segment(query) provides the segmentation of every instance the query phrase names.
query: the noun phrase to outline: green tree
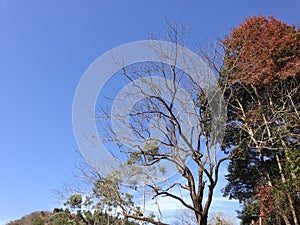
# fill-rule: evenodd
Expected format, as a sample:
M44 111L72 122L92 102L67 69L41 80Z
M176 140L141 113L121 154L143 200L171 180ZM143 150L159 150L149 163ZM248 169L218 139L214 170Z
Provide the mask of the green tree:
M50 220L52 221L53 225L71 225L72 223L70 217L71 219L70 215L71 217L70 213L63 211L61 212L59 212L52 215Z
M82 195L80 194L75 194L71 196L65 204L65 205L69 205L71 209L77 209L75 208L81 209L82 199Z

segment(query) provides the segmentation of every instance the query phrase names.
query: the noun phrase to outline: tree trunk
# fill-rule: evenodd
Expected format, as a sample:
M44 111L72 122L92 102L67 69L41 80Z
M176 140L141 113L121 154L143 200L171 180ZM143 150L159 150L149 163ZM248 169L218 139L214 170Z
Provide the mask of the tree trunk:
M295 225L299 225L297 217L297 215L293 202L292 198L289 192L286 192L286 195L288 199L293 219ZM281 175L281 179L283 183L287 183L286 182L285 176L283 172L281 163L279 158L277 154L276 155L276 160L278 165L279 171Z
M198 213L197 218L197 225L207 225L208 215L207 214L205 215L199 215Z
M209 216L205 215L202 217L202 219L199 224L200 225L207 225L207 221L208 217Z
M291 225L291 224L287 216L286 216L283 212L282 217L286 225Z

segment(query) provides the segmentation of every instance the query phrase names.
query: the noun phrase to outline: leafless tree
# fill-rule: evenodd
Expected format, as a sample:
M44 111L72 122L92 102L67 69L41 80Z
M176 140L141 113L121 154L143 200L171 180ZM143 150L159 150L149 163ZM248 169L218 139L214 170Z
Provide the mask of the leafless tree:
M211 71L199 57L196 60L184 51L184 44L182 36L182 28L175 24L170 24L167 34L167 41L172 42L174 47L171 51L159 45L152 46L156 52L163 60L159 62L142 62L123 67L112 79L112 89L101 93L96 118L100 138L113 157L121 159L119 164L111 164L111 168L101 165L94 166L96 176L93 180L93 195L98 201L116 208L121 212L123 216L138 221L159 225L169 224L165 221L161 204L169 199L175 200L183 207L193 212L197 224L204 225L208 224L208 216L218 178L221 163L231 157L220 150L221 143L226 121L225 115L226 111L223 99L223 91L218 87L218 83ZM113 62L122 65L122 61L117 60ZM114 96L116 89L118 94Z

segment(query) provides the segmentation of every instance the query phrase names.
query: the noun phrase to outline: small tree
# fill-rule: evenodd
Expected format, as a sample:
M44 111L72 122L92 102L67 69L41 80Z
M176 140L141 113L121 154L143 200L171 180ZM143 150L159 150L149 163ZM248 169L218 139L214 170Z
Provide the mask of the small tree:
M69 205L71 209L77 209L75 208L81 209L82 199L82 195L80 194L75 194L71 196L65 204L65 205Z

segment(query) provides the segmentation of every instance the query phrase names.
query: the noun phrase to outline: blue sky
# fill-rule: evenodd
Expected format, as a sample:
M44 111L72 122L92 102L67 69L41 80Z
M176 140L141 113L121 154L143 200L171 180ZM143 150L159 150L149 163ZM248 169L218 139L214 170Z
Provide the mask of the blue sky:
M76 86L87 67L98 57L107 51L121 44L148 38L150 33L157 34L162 34L165 26L164 20L183 22L190 25L190 34L188 39L191 44L202 42L206 38L213 38L219 34L226 34L247 16L272 13L276 17L289 23L299 25L300 20L299 16L300 0L281 1L277 0L234 0L230 1L168 0L153 0L149 1L133 0L124 1L110 0L80 0L46 1L30 0L26 1L8 0L0 0L0 74L1 80L0 97L1 105L0 117L1 125L0 152L0 224L11 219L16 219L33 211L51 209L59 204L53 197L50 190L62 187L63 183L73 177L72 172L79 157L76 151L76 145L72 129L72 104Z

